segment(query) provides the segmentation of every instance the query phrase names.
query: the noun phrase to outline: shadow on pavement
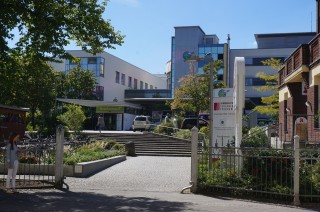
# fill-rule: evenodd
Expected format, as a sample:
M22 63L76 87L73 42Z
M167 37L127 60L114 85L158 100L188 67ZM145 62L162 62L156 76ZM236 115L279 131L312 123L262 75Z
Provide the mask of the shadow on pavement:
M109 196L101 194L86 192L74 192L66 191L68 192L54 191L43 191L39 190L31 193L21 191L20 193L14 194L9 194L2 191L0 193L0 211L167 211L183 211L188 210L191 203L185 202L177 202L165 201L152 198L142 197Z

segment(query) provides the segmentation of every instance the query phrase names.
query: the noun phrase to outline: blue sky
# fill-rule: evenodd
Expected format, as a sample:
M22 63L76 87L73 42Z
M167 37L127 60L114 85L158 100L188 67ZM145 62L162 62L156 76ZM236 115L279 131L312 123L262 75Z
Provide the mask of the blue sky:
M110 0L103 17L110 20L115 29L121 31L126 37L122 46L117 46L115 50L105 50L108 52L132 64L152 73L165 73L165 63L170 60L171 38L174 34L174 26L200 26L206 34L216 34L219 38L221 43L226 42L226 37L229 33L231 37L231 49L250 48L256 48L254 34L271 33L306 32L315 31L316 15L316 0ZM68 49L74 49L74 46L69 46Z

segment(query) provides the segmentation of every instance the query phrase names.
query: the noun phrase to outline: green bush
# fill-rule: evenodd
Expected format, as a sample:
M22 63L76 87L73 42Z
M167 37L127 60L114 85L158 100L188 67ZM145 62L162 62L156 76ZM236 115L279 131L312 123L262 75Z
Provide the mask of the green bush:
M176 137L183 139L191 139L191 131L187 129L181 129L176 132Z
M317 189L316 190L320 191L320 161L319 161L313 166L311 179L313 184L315 185L313 186Z
M87 144L70 149L64 153L64 164L69 165L73 165L77 163L103 159L119 155L125 155L125 146L114 141L109 139L105 139L107 140L101 140L93 141Z
M256 127L251 129L250 130L250 134L243 138L241 142L241 147L269 147L268 138L266 134L264 129L260 127Z

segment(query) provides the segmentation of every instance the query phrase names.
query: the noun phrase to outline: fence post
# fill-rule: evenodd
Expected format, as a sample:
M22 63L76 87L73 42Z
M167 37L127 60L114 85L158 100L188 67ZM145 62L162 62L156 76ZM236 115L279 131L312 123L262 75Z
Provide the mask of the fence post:
M298 135L297 135L295 136L294 137L294 200L293 204L296 206L299 206L300 204L299 193L300 193L299 189L300 183L299 169L300 161L300 139Z
M191 188L191 192L196 192L197 188L198 172L198 129L195 127L194 126L191 130L191 182L192 186Z
M55 167L55 187L58 188L62 188L63 184L63 160L64 136L64 129L62 125L58 125L56 129L56 148Z

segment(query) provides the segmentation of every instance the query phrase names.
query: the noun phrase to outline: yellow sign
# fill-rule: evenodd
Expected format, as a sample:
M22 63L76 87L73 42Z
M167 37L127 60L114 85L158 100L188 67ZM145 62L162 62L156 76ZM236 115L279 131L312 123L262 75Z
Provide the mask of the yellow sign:
M124 113L124 106L97 106L96 109L96 113Z

